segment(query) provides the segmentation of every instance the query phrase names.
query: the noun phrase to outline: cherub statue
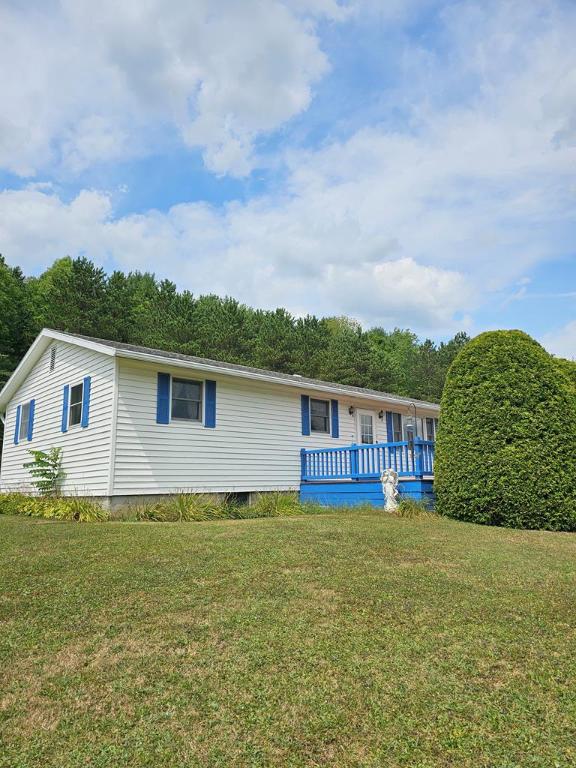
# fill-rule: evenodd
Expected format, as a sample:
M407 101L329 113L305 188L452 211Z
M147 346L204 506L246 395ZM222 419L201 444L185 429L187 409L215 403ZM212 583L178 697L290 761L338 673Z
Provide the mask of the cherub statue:
M398 481L398 473L390 468L382 472L381 479L385 503L385 510L391 512L395 511L398 507L398 503L399 493L397 489Z

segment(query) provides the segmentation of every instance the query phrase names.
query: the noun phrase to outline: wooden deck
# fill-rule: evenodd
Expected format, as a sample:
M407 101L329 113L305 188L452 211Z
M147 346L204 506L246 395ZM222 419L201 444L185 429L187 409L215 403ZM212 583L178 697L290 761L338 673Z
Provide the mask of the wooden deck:
M344 447L320 449L301 449L301 482L379 479L387 468L395 469L400 478L434 478L434 442L417 438L412 442L405 441L369 444L354 444Z
M412 442L407 441L358 445L354 444L345 447L321 449L301 449L301 477L300 496L303 501L314 501L329 506L348 506L362 504L381 506L385 503L381 480L382 473L389 468L394 469L399 475L398 489L401 496L413 498L433 504L434 500L433 486L434 468L434 442L417 438Z

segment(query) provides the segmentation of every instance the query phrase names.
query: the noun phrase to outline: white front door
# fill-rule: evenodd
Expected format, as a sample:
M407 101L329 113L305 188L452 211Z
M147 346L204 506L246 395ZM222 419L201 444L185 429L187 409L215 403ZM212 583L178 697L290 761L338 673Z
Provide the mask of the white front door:
M372 444L376 442L376 415L373 411L359 410L357 412L357 439L359 444Z

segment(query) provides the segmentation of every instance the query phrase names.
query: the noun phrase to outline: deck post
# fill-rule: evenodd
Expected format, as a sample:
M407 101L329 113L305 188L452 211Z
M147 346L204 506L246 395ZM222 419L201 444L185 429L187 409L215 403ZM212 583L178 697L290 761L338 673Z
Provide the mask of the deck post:
M415 477L422 478L424 474L423 465L423 446L421 438L415 437L414 440L414 473Z
M300 451L301 469L301 479L303 482L306 478L306 449L302 448Z
M359 477L358 447L355 443L352 443L350 449L350 466L352 479L358 479Z

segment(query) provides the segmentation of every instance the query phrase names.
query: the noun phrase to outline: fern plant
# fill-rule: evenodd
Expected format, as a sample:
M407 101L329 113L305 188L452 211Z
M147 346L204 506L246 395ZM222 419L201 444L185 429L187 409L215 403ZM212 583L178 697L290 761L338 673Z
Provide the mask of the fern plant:
M25 463L24 466L34 478L32 482L42 496L56 496L59 494L60 486L65 476L62 466L62 449L54 447L46 451L29 449L29 453L33 456L33 461Z

